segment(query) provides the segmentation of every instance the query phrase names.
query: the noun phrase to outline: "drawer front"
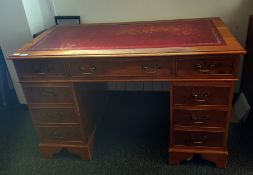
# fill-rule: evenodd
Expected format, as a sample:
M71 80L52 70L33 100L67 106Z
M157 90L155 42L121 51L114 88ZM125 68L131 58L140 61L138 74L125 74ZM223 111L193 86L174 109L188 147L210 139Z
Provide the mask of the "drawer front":
M71 77L88 77L107 76L114 76L118 74L119 64L118 62L114 62L109 60L108 61L100 60L99 61L93 60L84 60L86 61L80 60L75 60L77 61L68 62L70 70L70 73Z
M226 105L228 104L230 88L228 87L209 87L187 86L175 86L174 89L174 102L175 104L194 105Z
M74 108L44 108L32 107L31 110L32 115L33 119L36 124L61 124L65 123L72 124L76 124L80 123L78 121L77 113L76 113Z
M175 110L174 115L174 124L180 126L189 126L208 127L219 127L223 128L225 127L226 117L227 112L225 111L206 110Z
M176 75L182 75L186 76L195 75L232 75L236 74L236 63L237 63L235 58L229 58L225 59L221 58L217 59L218 58L204 58L190 59L192 58L186 59L176 59Z
M22 60L24 61L15 61L14 63L20 79L40 79L47 78L45 79L52 78L62 78L66 77L66 72L65 67L63 62L57 61L26 61Z
M224 145L224 133L222 132L209 132L191 131L175 131L175 135L174 142L175 140L175 145L196 146L200 146L215 147L223 147Z
M45 104L49 103L60 104L73 104L73 98L72 91L71 87L65 86L54 86L56 87L50 86L24 86L23 88L27 99L30 104Z
M48 142L82 142L83 140L81 135L81 131L79 126L66 126L62 127L56 126L49 127L51 126L40 126L37 128L38 130L40 141L45 143Z
M150 77L154 77L158 76L165 77L171 75L171 59L167 57L161 58L156 58L155 56L152 60L152 58L148 59L136 59L122 60L119 74L125 76L135 76Z
M161 76L166 76L171 75L171 61L168 57L168 59L156 58L151 58L147 59L143 58L136 59L132 58L133 59L101 60L97 61L95 60L75 61L69 62L70 71L70 75L73 77L97 77L110 76L114 77L125 76L140 76L144 77Z

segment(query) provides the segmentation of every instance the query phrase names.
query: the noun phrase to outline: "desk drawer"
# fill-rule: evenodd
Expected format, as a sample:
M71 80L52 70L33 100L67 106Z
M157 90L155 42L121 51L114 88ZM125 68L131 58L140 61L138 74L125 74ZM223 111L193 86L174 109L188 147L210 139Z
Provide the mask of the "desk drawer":
M107 60L109 59L99 60L82 60L78 61L78 60L70 62L69 63L70 71L70 75L73 77L108 77L137 76L145 77L160 76L166 76L171 75L171 61L168 57L167 59L163 58L140 58L136 59L136 58L123 59L119 59L112 60L114 59Z
M77 126L65 126L61 127L57 126L40 126L37 128L38 130L40 141L45 143L48 142L82 142L83 140L81 135L81 131L79 125Z
M145 59L145 58L136 59L122 60L121 63L119 75L129 76L133 76L152 77L160 76L162 77L171 75L171 59L167 57L162 58L158 57L159 58L155 57L153 58L149 58Z
M215 147L223 147L224 145L224 133L222 132L211 132L193 131L175 131L175 135L174 142L175 140L175 145L196 146L200 146Z
M230 88L228 87L219 87L191 86L175 86L174 89L174 102L177 106L177 104L186 105L226 105L228 104Z
M78 60L69 62L70 72L71 77L94 77L101 76L99 77L108 76L114 76L118 75L118 72L120 68L120 62L109 60L97 60L93 59L95 60Z
M191 58L188 59L186 58L182 59L176 59L176 75L188 76L195 75L232 75L236 74L237 68L236 70L237 62L235 58L195 58L197 59Z
M174 124L180 126L189 126L208 127L218 127L223 128L225 127L226 117L227 112L225 111L206 110L175 110L174 115Z
M61 78L59 79L66 77L66 72L64 63L60 61L44 61L46 60L40 61L39 60L33 61L27 61L23 60L21 61L15 61L14 63L20 79L47 79L54 78L52 79Z
M50 103L57 104L73 104L74 102L73 98L72 89L70 86L59 86L55 85L49 86L32 86L34 85L28 86L24 85L23 88L27 99L29 104L52 104Z
M77 114L74 108L46 108L36 107L32 107L31 109L32 117L36 124L62 124L66 123L71 124L79 124Z

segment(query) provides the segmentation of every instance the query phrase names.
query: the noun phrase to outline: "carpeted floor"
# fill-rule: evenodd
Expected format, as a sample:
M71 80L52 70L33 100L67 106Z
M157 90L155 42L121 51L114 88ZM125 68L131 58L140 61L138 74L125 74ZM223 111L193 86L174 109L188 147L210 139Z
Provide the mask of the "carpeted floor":
M111 92L108 107L101 123L97 131L93 159L92 161L82 161L76 156L64 151L54 156L54 158L49 160L42 159L37 146L38 141L27 109L9 109L0 111L0 174L5 175L105 175L189 175L216 175L224 174L239 175L253 175L253 144L252 133L245 129L242 124L231 124L229 143L229 156L227 170L216 169L213 164L196 156L192 161L185 161L179 166L172 166L168 165L167 149L169 104L168 94L164 93L147 93Z

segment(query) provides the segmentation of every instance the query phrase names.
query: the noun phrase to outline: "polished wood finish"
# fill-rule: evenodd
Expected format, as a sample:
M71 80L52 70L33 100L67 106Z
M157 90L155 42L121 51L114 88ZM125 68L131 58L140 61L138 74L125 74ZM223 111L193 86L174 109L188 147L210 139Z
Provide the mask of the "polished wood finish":
M87 138L82 138L80 129L79 125L73 126L75 125L63 125L59 126L55 125L57 126L38 126L38 128L37 128L41 142L47 143L54 142L52 143L60 142L58 143L67 142L87 142Z
M22 79L44 79L42 78L48 79L52 78L53 79L66 78L67 75L66 74L65 66L63 62L48 60L42 60L38 61L26 61L16 62L16 68L19 73L19 77Z
M174 90L175 95L175 99L174 100L175 105L225 105L228 103L229 87L213 87L210 85L209 87L201 86L179 86L175 87L175 92Z
M29 104L74 104L74 100L72 92L72 87L68 85L65 86L64 84L58 85L57 83L56 85L52 84L45 84L37 86L36 84L25 84L23 87L24 90L27 95L26 94L26 98Z
M196 131L175 131L174 135L175 141L175 146L179 145L192 146L198 146L215 147L223 147L224 141L224 133L220 132L214 132Z
M161 57L157 57L154 61L154 58L148 58L142 57L144 58L134 58L128 59L124 58L120 58L116 60L114 59L100 59L82 60L78 59L74 61L69 62L65 63L68 64L70 68L70 77L76 78L85 77L97 77L101 78L108 77L116 77L120 76L125 77L131 76L142 77L163 76L168 77L171 73L171 62Z
M95 131L102 113L105 106L106 98L105 88L103 84L76 84L74 85L70 83L24 83L23 87L36 128L40 141L39 147L44 158L51 158L56 153L66 148L68 151L79 155L82 159L89 160L92 158L92 154ZM97 110L98 107L101 110Z
M171 94L170 101L171 105L170 120L170 147L169 151L170 157L170 162L173 164L178 164L182 160L191 157L195 154L200 154L202 157L214 162L218 168L226 168L227 146L227 140L229 125L231 118L232 101L234 85L233 81L215 82L207 82L173 82L170 88ZM202 94L196 98L191 94L194 89L194 93ZM205 97L204 93L208 93L209 95ZM208 124L208 120L212 121ZM221 117L218 120L217 117ZM180 118L185 120L180 120Z
M96 49L96 45L91 49L60 49L50 48L46 50L32 49L46 38L53 35L61 26L54 27L48 30L10 56L13 60L23 87L40 140L39 146L44 157L49 158L62 149L66 149L73 153L78 154L81 158L89 160L92 158L92 151L96 129L101 118L101 114L104 110L107 98L105 82L118 81L170 81L170 130L169 159L171 164L178 164L181 160L189 158L198 153L204 158L214 162L218 168L225 168L228 153L227 146L228 129L231 116L231 110L234 81L238 79L240 56L245 53L243 49L224 24L220 18L209 18L200 20L207 20L213 27L219 39L219 44L189 45L178 47L153 47L130 49ZM157 31L157 26L169 21L157 21L151 23L155 27L127 33L135 35L141 33L143 37ZM118 26L115 24L86 24L75 28L80 30L86 27L95 27ZM151 22L138 22L134 23L120 23L121 27L136 24L144 25ZM72 41L62 39L58 42L65 44ZM192 20L177 20L173 21L182 23L192 21ZM162 32L172 30L168 28L162 28Z
M191 159L194 155L195 154L201 154L201 156L207 160L209 160L213 162L215 162L216 167L219 168L226 168L227 158L228 155L227 152L223 151L214 151L210 150L208 151L202 150L204 151L199 151L188 149L181 149L183 150L178 149L174 150L173 148L169 150L170 154L169 160L170 158L170 163L173 165L179 165L180 161L187 159Z
M82 160L91 160L92 158L92 154L93 150L92 149L93 145L92 144L87 146L83 145L77 145L71 144L69 145L65 144L61 144L59 147L59 144L46 144L40 143L42 144L39 144L40 149L42 154L44 158L48 159L52 158L53 155L59 152L63 149L67 149L68 151L77 155L79 155Z
M195 127L208 127L219 128L223 128L225 127L226 119L227 112L225 111L200 109L175 109L174 116L174 125L178 126Z
M46 108L40 107L32 107L31 106L30 111L36 124L77 124L79 123L78 118L78 113L74 107L44 107Z
M185 57L176 59L176 74L180 76L180 75L191 76L199 76L204 75L202 76L211 75L215 76L220 75L225 76L234 75L236 72L236 58L232 56L233 57L229 56L224 55L220 56L212 56L203 58L202 56L198 56L190 57L186 60Z

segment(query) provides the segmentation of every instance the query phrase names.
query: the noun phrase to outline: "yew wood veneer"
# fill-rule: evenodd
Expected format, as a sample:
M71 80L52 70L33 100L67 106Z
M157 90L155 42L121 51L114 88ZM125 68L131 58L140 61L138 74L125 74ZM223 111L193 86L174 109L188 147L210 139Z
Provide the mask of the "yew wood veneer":
M39 146L44 157L49 158L55 153L65 148L87 160L91 159L95 133L102 112L106 101L106 82L119 81L129 82L134 81L168 81L170 85L170 114L169 160L171 164L178 164L181 160L189 158L198 153L204 158L214 162L218 168L225 168L228 154L227 147L228 129L231 116L231 109L234 83L238 78L240 56L244 54L244 50L236 40L220 18L205 18L203 19L190 19L163 21L154 21L104 24L90 24L71 26L56 26L48 30L13 54L8 58L13 60L28 103L29 107L40 142Z

